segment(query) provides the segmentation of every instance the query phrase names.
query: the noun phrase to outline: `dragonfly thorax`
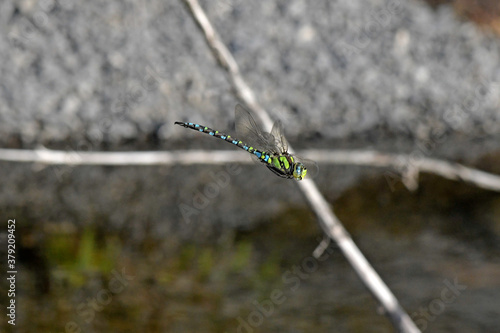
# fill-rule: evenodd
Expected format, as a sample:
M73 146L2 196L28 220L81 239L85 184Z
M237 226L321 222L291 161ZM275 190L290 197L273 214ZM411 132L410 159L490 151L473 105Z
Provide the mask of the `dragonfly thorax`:
M280 121L276 121L270 133L263 132L256 123L248 110L238 104L235 109L236 121L236 130L240 139L233 138L229 135L199 124L188 122L175 122L175 124L201 132L223 140L237 146L251 154L259 161L263 163L274 173L280 177L290 179L302 180L306 175L309 167L309 176L314 176L317 170L317 166L314 162L296 158L288 152L288 145L283 134L283 126ZM308 163L306 168L304 163Z
M280 177L292 179L301 180L306 176L307 169L303 163L296 161L294 157L288 153L283 153L283 154L271 156L267 162L268 168Z

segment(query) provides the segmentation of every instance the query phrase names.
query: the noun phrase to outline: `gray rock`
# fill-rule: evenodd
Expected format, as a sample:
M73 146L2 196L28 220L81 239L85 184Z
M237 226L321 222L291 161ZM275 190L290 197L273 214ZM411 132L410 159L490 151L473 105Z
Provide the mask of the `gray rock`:
M220 0L202 2L210 19L239 64L243 75L271 116L284 122L290 141L300 148L342 147L369 148L409 153L418 148L419 143L432 141L434 132L444 133L444 140L435 143L427 154L434 157L474 159L498 147L499 115L499 39L456 17L450 7L444 6L435 11L418 1L391 0L318 2L295 1L250 3L240 0ZM181 1L121 2L27 1L4 1L1 5L0 71L2 79L0 99L0 139L3 147L33 148L38 145L73 150L187 149L197 147L209 149L232 149L223 144L172 125L175 120L191 120L223 130L233 127L235 99L226 75L215 62L200 32ZM215 167L163 168L51 167L35 172L30 166L3 163L1 184L5 190L0 199L12 205L26 205L57 220L60 213L84 224L96 216L105 217L113 226L136 225L145 219L161 226L162 233L176 229L182 219L178 205L191 202L196 191L201 191L212 182L209 172L223 170ZM246 224L258 218L264 218L283 205L305 204L293 183L276 179L264 168L244 166L242 175L231 177L231 183L198 214L198 223ZM336 193L347 185L345 179L355 181L365 171L355 168L325 168L321 176L322 191Z

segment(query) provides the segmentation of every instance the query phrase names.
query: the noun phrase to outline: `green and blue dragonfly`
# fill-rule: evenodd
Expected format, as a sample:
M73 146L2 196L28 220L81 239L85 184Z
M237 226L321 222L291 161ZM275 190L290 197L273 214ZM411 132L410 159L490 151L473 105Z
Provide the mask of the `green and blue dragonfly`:
M274 123L271 133L263 132L258 126L248 110L239 104L235 106L236 130L237 133L243 141L232 137L228 135L199 124L187 122L175 122L175 124L214 136L233 144L246 151L254 155L256 159L263 163L274 173L280 177L289 179L302 180L307 174L309 178L317 173L318 169L316 162L307 160L291 155L288 151L288 145L283 134L283 125L279 120Z

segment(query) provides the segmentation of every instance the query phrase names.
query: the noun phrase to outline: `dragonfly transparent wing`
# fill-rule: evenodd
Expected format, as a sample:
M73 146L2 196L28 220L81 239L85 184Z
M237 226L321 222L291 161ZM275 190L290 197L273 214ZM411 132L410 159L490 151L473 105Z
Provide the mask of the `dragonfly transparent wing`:
M242 141L249 145L253 146L254 148L267 151L271 153L280 153L278 148L276 144L276 138L272 134L268 133L262 131L253 118L248 110L239 104L237 104L235 110L236 133Z
M300 162L305 165L305 166L307 170L306 179L310 179L314 178L318 175L319 171L319 169L318 165L315 161L308 159L303 158L299 156L293 155L294 158L296 162Z
M288 152L288 145L284 135L283 126L282 122L279 120L274 123L271 133L271 134L274 138L275 142L275 144L280 151L280 153L283 153Z

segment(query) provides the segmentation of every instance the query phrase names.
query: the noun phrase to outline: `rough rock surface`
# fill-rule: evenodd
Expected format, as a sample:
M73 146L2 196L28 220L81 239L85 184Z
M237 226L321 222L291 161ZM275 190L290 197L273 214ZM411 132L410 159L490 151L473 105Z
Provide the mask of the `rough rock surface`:
M434 10L421 1L383 0L354 0L309 2L301 0L251 3L240 0L216 0L201 3L215 27L236 58L243 75L271 116L284 122L290 140L298 147L366 147L388 151L411 152L424 142L433 146L426 154L454 159L475 158L498 148L500 90L500 39L457 17L448 5ZM232 149L221 143L174 126L175 120L190 120L222 129L233 127L235 98L224 72L217 66L193 20L181 1L59 1L9 0L0 3L1 39L0 140L2 147L29 149L41 144L49 147L76 150L186 149L196 147L211 149ZM4 208L16 211L27 208L30 217L54 221L67 220L79 223L105 221L116 227L131 226L139 234L147 228L158 230L162 236L168 231L198 228L206 223L241 225L288 205L301 204L302 198L292 183L274 178L266 169L246 166L198 213L192 215L197 225L182 223L181 204L193 206L197 191L203 192L213 182L213 172L223 172L223 167L147 167L121 168L99 167L47 167L2 163L1 198ZM366 172L357 167L321 167L320 183L323 191L334 194ZM438 133L440 142L433 142Z

